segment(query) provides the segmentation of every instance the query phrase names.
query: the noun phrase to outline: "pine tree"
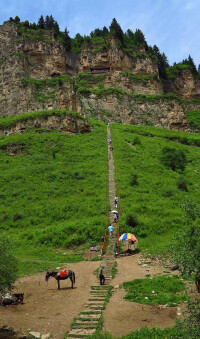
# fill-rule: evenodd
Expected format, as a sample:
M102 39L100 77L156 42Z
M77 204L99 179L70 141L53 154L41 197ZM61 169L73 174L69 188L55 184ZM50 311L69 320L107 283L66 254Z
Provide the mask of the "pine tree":
M50 26L50 17L47 15L45 18L45 29L51 29L49 28Z
M195 74L196 76L197 72L197 69L195 64L191 56L189 55L188 59L188 63L191 67L193 74Z
M54 37L56 38L59 34L60 31L59 26L57 21L55 21L53 29L54 33Z
M103 36L107 36L109 33L108 29L105 25L102 30Z
M144 35L140 29L136 29L135 33L134 34L134 41L135 45L146 45L146 41Z
M64 45L67 51L70 51L71 49L71 38L69 36L69 32L66 27L63 34L64 41Z
M124 34L121 28L121 26L120 26L115 18L114 17L109 28L110 29L110 33L116 37L123 45L124 42Z
M164 64L165 68L169 67L169 63L166 55L164 54L166 53L162 53L162 56L161 54Z
M37 24L34 22L32 23L28 26L32 29L36 30L37 28Z
M30 25L28 20L27 19L24 23L24 27L29 28Z
M166 59L167 61L165 54L164 57L165 55L164 59L160 52L158 47L155 44L153 47L153 52L155 56L156 56L158 61L158 65L159 75L162 77L166 78L167 74L166 76Z
M44 29L45 29L45 23L43 15L41 15L39 19L37 24L39 28Z
M131 40L134 42L135 38L135 35L131 29L128 29L126 33L126 34L130 39Z
M14 23L19 23L20 21L20 20L19 16L16 16L14 20L16 22Z
M49 30L53 29L55 22L55 21L52 15L50 15L49 20L49 28L47 29L51 29Z

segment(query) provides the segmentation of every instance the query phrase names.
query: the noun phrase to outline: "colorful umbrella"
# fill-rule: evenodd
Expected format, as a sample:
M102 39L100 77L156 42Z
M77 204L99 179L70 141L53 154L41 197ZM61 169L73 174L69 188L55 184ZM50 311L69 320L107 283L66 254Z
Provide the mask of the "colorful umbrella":
M129 233L125 233L121 235L119 239L119 241L132 240L130 241L137 242L137 240L135 236L133 234Z

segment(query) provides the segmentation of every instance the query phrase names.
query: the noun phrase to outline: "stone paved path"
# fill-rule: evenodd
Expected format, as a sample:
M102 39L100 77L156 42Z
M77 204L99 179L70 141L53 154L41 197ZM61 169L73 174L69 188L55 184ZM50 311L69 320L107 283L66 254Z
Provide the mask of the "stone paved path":
M116 237L117 231L114 226L114 236L109 241L107 247L106 252L103 257L104 274L106 281L104 286L99 285L99 279L97 279L97 283L95 286L91 286L90 295L91 295L87 302L84 306L84 310L80 313L72 327L72 330L68 334L68 338L83 338L95 333L98 327L106 299L109 293L109 286L111 282L112 276L112 269L114 265L115 261L114 254L114 246L116 241ZM115 193L115 174L113 156L112 151L110 151L111 144L110 146L108 143L109 172L109 194L110 204L111 210L115 209L114 203ZM113 214L110 210L110 221L113 226L113 215ZM110 129L108 126L107 131L107 137L111 136L110 135Z

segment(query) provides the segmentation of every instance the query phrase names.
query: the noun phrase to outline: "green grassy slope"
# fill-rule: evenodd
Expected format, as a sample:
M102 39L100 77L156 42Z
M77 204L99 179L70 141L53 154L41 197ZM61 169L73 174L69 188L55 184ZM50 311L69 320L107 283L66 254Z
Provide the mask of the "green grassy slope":
M143 250L147 250L153 254L157 254L167 251L173 235L183 227L183 212L181 207L190 199L196 203L199 203L199 195L200 183L199 179L200 153L200 148L192 145L199 145L200 135L176 132L168 130L150 127L138 126L130 126L111 124L111 130L115 157L117 164L117 172L123 213L121 219L121 233L129 231L135 234L139 239L139 248ZM184 172L177 172L165 167L161 161L162 148L169 147L184 150L188 163ZM178 183L180 179L186 181L188 192L178 188Z
M107 157L106 130L105 124L95 122L93 132L85 134L71 135L57 132L41 134L31 131L18 135L0 138L0 153L1 189L0 212L1 234L5 233L13 239L15 252L20 259L20 273L28 273L48 268L56 262L81 260L82 256L79 252L81 244L89 244L100 241L106 225L105 214L105 168ZM70 247L76 249L71 255ZM8 155L15 152L14 156Z

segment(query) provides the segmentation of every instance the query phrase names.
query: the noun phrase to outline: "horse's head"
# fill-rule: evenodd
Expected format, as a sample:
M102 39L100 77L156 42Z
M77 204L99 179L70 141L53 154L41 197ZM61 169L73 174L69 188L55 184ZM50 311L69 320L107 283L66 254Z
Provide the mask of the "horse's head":
M46 274L45 278L46 282L47 282L50 276L50 272L48 271Z
M22 304L23 304L24 294L25 293L16 293L18 294L13 294L14 297L17 298L17 302L21 303Z

